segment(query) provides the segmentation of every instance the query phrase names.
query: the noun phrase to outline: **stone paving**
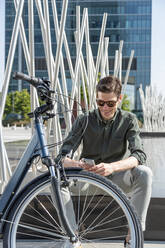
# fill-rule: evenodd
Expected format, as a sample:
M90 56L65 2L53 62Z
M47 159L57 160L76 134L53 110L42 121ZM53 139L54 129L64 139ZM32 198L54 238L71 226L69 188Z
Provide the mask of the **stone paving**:
M27 140L31 138L31 128L23 127L16 127L12 126L14 127L3 127L2 131L4 140L4 142L9 142L21 140Z
M48 244L44 242L43 244L43 242L37 243L39 242L34 242L29 244L28 242L24 242L24 243L19 245L18 248L35 248L33 247L38 248L54 248L53 244L49 246L48 245ZM145 248L165 248L165 242L153 241L147 241L149 242L145 242L144 247ZM112 243L112 244L107 246L107 248L123 248L123 244L116 243ZM102 248L103 246L103 242L101 245L100 243L93 246L91 247L96 248ZM2 245L2 241L0 241L0 248L4 247ZM89 248L92 246L85 246L85 248ZM104 247L106 247L105 244ZM67 248L69 248L68 246Z

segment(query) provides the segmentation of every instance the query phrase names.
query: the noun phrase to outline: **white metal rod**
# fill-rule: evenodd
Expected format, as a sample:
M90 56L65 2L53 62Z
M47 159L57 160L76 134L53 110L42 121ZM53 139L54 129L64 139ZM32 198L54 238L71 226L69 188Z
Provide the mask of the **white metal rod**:
M47 52L46 39L46 26L45 21L43 15L41 1L39 0L35 0L36 5L37 9L40 22L42 35L44 48L46 60L47 66L48 69L48 62L47 60L48 56Z
M69 69L72 81L73 81L75 76L74 77L74 72L71 58L69 48L68 43L65 32L64 30L64 43L66 55L68 62ZM59 34L59 28L58 21L57 12L55 0L52 0L52 5L53 13L54 23L56 35L56 36L58 40Z
M107 60L108 52L109 38L107 37L105 38L104 39L104 46L103 55L101 61L102 59L101 64L101 77L104 77L106 74L105 69L106 71L106 64Z
M46 30L45 31L45 40L47 52L47 61L48 73L50 81L53 82L54 68L54 62L52 50L51 36L50 29L49 11L48 1L43 1L44 13L44 18ZM52 127L54 131L55 130L54 125L54 121L53 123L50 119L48 122L47 129L47 141L49 144L50 138L50 131ZM53 138L55 142L58 142L58 138L55 134ZM57 151L56 149L55 154Z
M4 186L6 183L8 178L7 177L7 173L5 161L5 154L4 143L2 133L2 126L0 126L0 153L1 151L0 157L1 169L0 167L1 171L1 186L0 184L1 188L0 186L1 191L4 191L3 190ZM1 193L3 192L0 192L0 194Z
M47 67L48 65L48 53L47 49L46 36L46 26L42 11L42 8L40 0L36 0L36 3L39 16L40 20L42 34L44 46L46 60L47 62ZM49 134L51 127L51 122L49 122L47 132L47 137L49 140ZM58 88L60 91L61 92L59 80L57 79ZM55 68L53 56L52 54L52 58L51 60L53 64L53 68Z
M20 34L23 48L24 52L25 58L26 63L28 72L30 72L30 57L29 53L28 46L26 38L25 30L24 29L24 25L22 20L22 16L21 18L20 25ZM18 5L18 0L14 0L15 10L17 9Z
M80 66L81 72L82 84L83 92L84 102L86 111L88 111L88 102L87 97L86 86L85 82L86 82L85 74L86 74L84 70L85 69L83 65L83 61L82 60Z
M121 56L123 45L123 40L121 40L119 45L119 49L118 53L117 62L115 74L116 77L118 77L119 71L120 66Z
M34 49L34 18L33 13L34 15L33 10L33 0L29 0L28 3L28 15L29 31L29 43L30 59L30 74L31 76L35 76L35 69L34 56L35 58Z
M12 172L9 161L6 149L4 142L3 144L4 148L4 152L6 161L6 169L10 178L11 174L12 176Z
M88 13L88 9L87 8L87 13L86 24L85 31L86 47L86 53L87 69L87 75L84 77L89 79L89 81L87 83L88 92L89 96L90 99L91 95L91 89L89 87L89 82L92 82L92 79L91 74L92 76L91 72L92 74L91 63L91 57L89 56L90 54L90 42L89 27Z
M12 67L13 63L15 50L16 48L16 44L18 36L18 34L21 18L22 12L23 10L24 0L20 1L19 0L19 4L16 13L16 15L13 29L11 41L9 49L9 51L7 60L5 73L3 86L2 90L1 99L0 106L1 104L0 115L0 120L2 120L3 112L4 112L5 102L7 94L9 82L11 74Z
M95 92L95 88L97 83L97 79L99 71L99 69L101 58L102 53L103 49L103 41L105 33L106 24L107 18L107 13L104 13L103 18L102 26L101 31L99 43L98 52L96 62L96 71L94 79L93 90L90 103L90 107L91 109L94 101Z
M109 41L109 37L106 37L105 40L105 47L107 48L106 53L106 60L105 58L106 62L106 64L105 67L106 65L105 72L107 77L109 74L109 60L108 53Z
M51 38L50 27L49 14L49 10L48 1L43 1L44 11L44 17L46 29L45 31L46 31L45 33L46 37L45 38L46 42L47 54L48 68L48 72L49 78L52 83L53 79L53 66L52 61L53 63L52 58L52 47Z
M87 9L85 8L83 12L82 24L81 25L80 40L79 44L78 49L76 60L75 69L75 78L72 85L71 97L71 102L70 104L72 110L73 106L74 101L72 99L74 99L76 90L77 83L78 77L79 68L80 60L80 56L83 42L84 34L86 19L87 13Z
M68 110L70 106L69 104L68 93L66 80L64 64L62 53L62 50L60 53L60 66L62 79L63 91L65 96L66 97L60 96L64 98L63 101L66 105L66 106ZM54 0L52 0L52 4L53 14L54 23L56 35L56 39L58 39L59 35L59 28L57 12L56 5ZM71 77L73 77L73 73L74 75L71 59L69 49L65 33L65 30L64 33L64 44L66 52L66 55L69 56L70 64L72 72ZM64 117L66 122L68 123L67 128L70 130L72 124L71 122L71 118L72 116L70 111L66 112L68 113L64 113Z
M75 32L76 36L75 34L76 48L76 54L78 54L78 47L77 43L78 45L80 41L80 6L76 6L76 34ZM77 102L80 104L78 104L77 109L77 115L81 114L81 107L82 106L78 105L81 104L81 87L80 74L81 70L80 72L80 68L79 66L78 78L77 83L78 81L77 86Z
M11 73L14 57L14 55L16 47L16 42L18 37L18 33L21 19L22 12L24 4L24 1L19 1L19 4L16 13L12 35L8 56L7 60L5 73L4 80L1 97L0 102L1 107L0 112L0 163L2 167L2 182L6 183L7 181L7 173L6 169L8 165L6 162L5 156L4 145L2 134L2 119L5 105L6 99L9 83ZM7 169L10 170L10 168Z
M48 72L48 76L51 77L50 66L51 66L50 64L50 60L47 58L51 55L49 53L48 55L48 50L46 38L47 37L46 30L46 26L43 13L42 8L41 1L39 0L35 0L37 9L40 22L42 35L44 48L45 55L46 61ZM50 132L52 120L49 120L48 123L46 132L47 134L47 142L49 142L50 136Z
M80 86L82 86L84 100L85 106L86 106L86 110L88 110L87 96L86 87L87 86L85 82L87 81L85 80L89 81L88 80L85 64L82 51L81 50L80 57L80 65L79 69L80 67L79 74L79 79L78 83L79 89L80 92ZM81 114L82 109L80 105L82 105L81 104L81 100L82 100L81 97L81 92L78 93L80 94L78 101L79 103L80 104L77 109L79 112L77 113L78 115ZM77 35L75 34L76 45L78 46L78 44L79 44ZM81 81L81 85L80 83ZM89 82L88 83L89 85Z
M29 0L28 3L28 14L29 32L29 43L30 61L30 76L34 77L35 75L35 60L34 43L34 21L33 4L33 0ZM30 95L31 111L33 111L39 103L37 95L36 90L33 86L30 85ZM32 121L31 119L31 129L32 135L34 132L33 119Z
M2 92L0 100L0 107L1 105L0 114L0 163L2 167L3 175L2 181L6 182L7 180L6 170L6 166L9 166L4 162L6 162L5 157L4 147L3 143L2 130L2 120L5 104L7 94L11 73L14 57L16 46L16 42L18 37L18 33L20 25L21 17L23 9L24 4L24 0L20 1L19 0L19 4L16 13L13 29L11 41L9 49L9 51L6 66L5 74L4 79L2 90Z
M122 53L119 53L120 60L119 64L120 62L119 71L119 78L122 83Z
M62 47L63 41L64 27L65 29L66 16L67 12L68 0L63 0L62 12L61 17L60 30L59 35L59 39L57 41L57 48L55 62L54 81L53 79L53 89L57 90L56 89L57 85L57 80L59 71L60 59L60 55Z
M115 53L114 66L114 74L112 75L116 76L117 72L117 68L118 54L118 50L116 50Z
M131 54L129 60L127 69L125 78L123 87L122 88L122 94L124 95L125 94L125 90L128 80L131 67L132 62L134 55L134 50L131 50Z

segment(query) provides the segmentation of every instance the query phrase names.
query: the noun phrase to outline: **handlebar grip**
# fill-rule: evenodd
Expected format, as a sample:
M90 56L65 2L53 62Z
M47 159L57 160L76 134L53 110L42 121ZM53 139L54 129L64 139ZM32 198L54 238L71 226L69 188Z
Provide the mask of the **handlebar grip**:
M27 75L23 73L19 72L14 72L13 75L13 79L19 80L19 79L27 81L31 81L31 77L30 77Z
M19 72L14 72L13 75L13 79L19 80L23 80L28 82L34 86L35 87L39 86L38 85L43 83L43 80L39 78L31 77L29 75Z

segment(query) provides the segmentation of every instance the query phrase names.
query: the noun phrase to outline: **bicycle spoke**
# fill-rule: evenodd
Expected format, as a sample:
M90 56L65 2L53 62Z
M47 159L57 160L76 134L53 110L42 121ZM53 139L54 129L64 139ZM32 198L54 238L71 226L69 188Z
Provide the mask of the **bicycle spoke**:
M121 218L121 217L116 218L111 220L109 220L105 222L103 222L107 219L109 219L109 217L113 215L116 211L120 209L120 207L119 207L107 216L105 217L98 223L94 226L91 228L93 229L99 226L102 226L108 223L112 222Z
M89 188L90 186L87 187L87 192L85 196L85 200L84 200L82 213L84 213L84 215L86 211L85 211L88 195L89 197L88 192L89 194ZM82 215L80 219L78 225L80 223L82 218L83 218L83 214Z
M96 221L105 211L108 207L112 204L113 200L109 203L109 205L105 207L102 211L97 217L88 227L89 229L91 225L96 222ZM97 225L101 224L102 220L101 222L97 224ZM95 227L94 226L94 228L95 228ZM87 230L87 229L86 228L86 230Z
M88 233L92 234L90 233L99 233L99 235L102 231L103 232L111 230L119 229L124 227L128 227L128 225L119 225L121 226L107 228L94 230L93 232L92 230Z
M126 235L120 235L116 236L106 237L101 237L98 239L99 238L95 239L92 239L92 242L100 242L102 239L102 241L105 240L113 240L123 238L125 238Z
M3 219L3 221L8 222L6 223L10 223L14 225L18 225L18 227L21 227L26 229L29 230L37 232L48 235L50 235L55 237L64 238L62 239L66 238L65 236L58 234L52 231L55 231L51 229L42 229L38 227L34 226L36 225L32 225L30 226L26 224L28 223L23 224L25 223L20 224L22 223L11 222ZM33 236L33 234L24 233L25 235L29 235ZM17 234L19 233L18 231ZM43 236L42 237L43 239Z
M34 216L30 215L26 213L23 213L23 216L27 216L31 218L44 224L48 224L49 223L49 225L53 227L53 228L57 230L57 227L52 224L53 223L47 222L37 218ZM47 219L45 218L44 218L45 220ZM61 230L60 226L59 227Z
M77 203L78 207L77 214L77 218L78 230L79 232L79 225L78 221L79 221L80 207L80 185L79 183L78 190L78 199Z
M78 225L81 226L82 225L87 217L82 221L82 223L81 221L82 219L90 205L93 200L95 195L96 195L97 189L96 189L89 202L85 210L78 223ZM81 223L81 225L80 225L80 221Z
M109 248L110 247L114 247L113 246L112 240L113 241L112 239L111 244L108 239L106 240L104 240L104 244L103 244L101 239L101 242L99 238L99 240L93 240L94 239L91 240L83 238L82 241L84 241L89 245L86 247L90 247L89 246L94 248L98 248L99 243L100 245L100 247L105 247L105 246ZM93 242L94 241L97 243L95 245ZM112 244L112 246L110 245Z
M92 229L87 228L82 236L86 235L88 230L89 231L90 231L94 229L99 226L99 227L104 225L107 224L112 223L112 222L123 218L124 217L125 219L125 215L118 217L113 219L100 224L98 224L91 228Z
M40 202L36 196L36 198L37 200L41 206L44 210L55 223L56 224L58 225L56 221L50 213L46 208L41 202L41 200ZM54 208L54 205L53 206Z
M17 232L17 236L19 233L21 235L30 237L31 239L34 238L40 238L44 240L45 239L47 239L55 241L55 238L51 238L48 234L48 236L45 236L37 234L32 234L21 232ZM54 237L59 238L59 236L57 235ZM65 237L62 238L65 239Z

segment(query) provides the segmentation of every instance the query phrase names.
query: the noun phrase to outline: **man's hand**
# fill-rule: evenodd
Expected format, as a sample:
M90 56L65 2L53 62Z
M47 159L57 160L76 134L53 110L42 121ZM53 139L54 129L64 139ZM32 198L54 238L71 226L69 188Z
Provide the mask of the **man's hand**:
M68 158L69 157L65 157L64 162L63 160L64 167L83 167L80 165L84 164L80 161L78 161Z
M103 176L107 176L113 173L114 171L114 166L112 164L108 163L101 163L96 165L95 165L91 167L90 165L86 164L81 165L82 169L83 167L84 169L89 171Z
M107 163L103 163L103 162L92 167L90 165L86 164L82 164L81 167L87 170L100 175L105 176L111 175L114 172L118 172L123 171L134 168L134 167L138 166L138 161L135 157L131 156L130 157L123 160L115 161L117 162Z

